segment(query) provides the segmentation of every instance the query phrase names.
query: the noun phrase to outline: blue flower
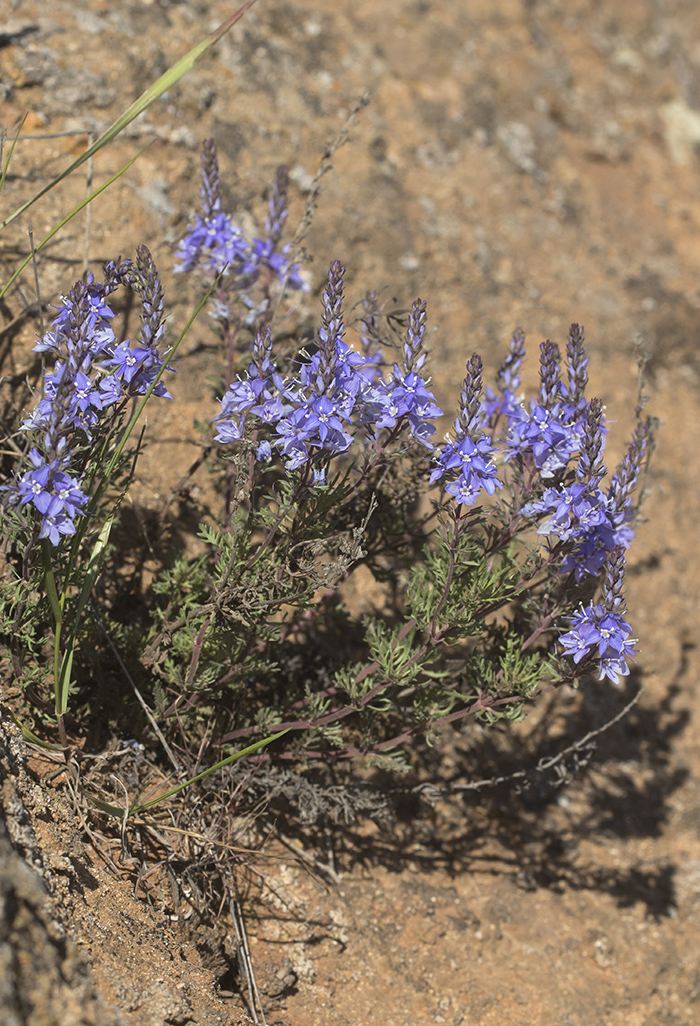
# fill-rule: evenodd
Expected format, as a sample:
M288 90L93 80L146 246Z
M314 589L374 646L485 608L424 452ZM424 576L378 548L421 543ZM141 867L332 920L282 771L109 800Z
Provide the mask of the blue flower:
M88 288L89 304L88 303L89 317L88 321L91 334L99 327L103 327L101 323L106 319L110 320L114 318L115 314L107 302L103 292L95 288ZM90 280L94 281L91 271L90 273Z
M218 423L215 436L215 440L224 444L238 441L243 437L244 425L244 419L242 416L239 420L229 419Z
M128 385L138 373L144 360L150 355L150 349L138 347L132 349L127 341L117 347L112 357L106 361L106 365L117 367L117 372Z
M46 513L54 498L50 483L51 467L44 462L36 449L31 449L29 455L34 466L33 470L25 472L18 486L18 495L21 506L31 501L40 513Z
M116 374L129 386L128 395L144 394L148 389L163 365L163 361L154 349L141 346L131 347L128 340L118 346L114 351L114 355L105 362L104 366L113 366L117 368ZM154 394L166 398L173 398L163 383L159 381L154 390ZM169 366L167 370L174 370Z
M370 425L374 428L375 433L386 428L390 429L396 426L399 415L398 401L393 398L393 393L380 378L376 383L363 389L357 418L360 423Z
M248 254L248 246L242 232L224 212L218 212L205 219L196 215L195 226L183 238L176 251L175 258L181 262L174 267L175 272L192 271L199 263L206 270L213 271L216 275L228 264L231 269L239 269Z
M277 443L283 453L297 465L301 465L298 461L304 453L308 453L308 446L328 451L333 454L345 451L352 442L352 436L344 430L336 405L326 395L309 400L277 424L276 431Z
M396 410L396 418L406 417L412 435L420 444L431 450L433 446L428 437L435 432L435 426L429 422L429 418L441 416L443 411L437 405L433 395L423 378L413 371L404 372L395 364L393 370L393 387L391 387L391 404Z
M44 373L42 396L31 414L23 421L22 428L33 433L35 442L28 455L33 468L25 472L12 488L14 500L24 507L31 503L41 517L39 538L47 538L55 545L59 544L61 536L75 533L75 520L89 501L71 467L75 462L77 448L79 467L83 466L85 445L103 410L131 395L145 392L164 364L157 351L157 343L161 336L163 311L162 291L152 258L145 247L138 247L136 262L126 261L105 266L105 281L98 284L90 274L86 282L78 282L59 308L49 330L35 346L36 351L53 353L56 358L53 368ZM121 284L131 285L141 298L143 336L149 345L131 349L127 341L115 347L115 336L110 324L114 315L107 298ZM160 382L154 391L159 395L170 395ZM118 367L117 373L104 375L108 367Z
M341 420L338 416L335 404L329 400L327 396L322 396L312 404L308 416L303 423L307 431L315 431L322 447L327 448L339 448L339 443L343 450L348 447L353 437L345 433Z
M75 526L71 518L65 513L61 511L61 501L56 497L52 502L42 518L38 539L48 538L53 545L57 546L60 542L62 535L75 535Z
M258 403L261 396L265 399L269 397L269 393L265 396L266 382L260 378L254 379L249 378L236 380L230 385L221 402L222 412L219 416L224 417L234 414L239 414Z
M511 420L517 419L521 416L522 404L513 391L506 389L500 397L487 385L485 389L486 398L483 405L484 420L491 430L495 429L497 423L502 417L506 419L506 423L510 424Z
M100 398L102 402L103 408L118 402L122 397L122 383L117 375L113 374L102 379L99 384Z
M240 274L256 279L262 268L268 267L276 276L280 282L284 282L286 276L288 287L297 290L308 291L309 287L299 275L299 263L290 264L287 255L289 251L289 244L283 245L279 252L275 251L275 240L254 238L249 250L245 254L240 270Z
M579 663L596 649L599 663L599 680L606 678L617 684L620 676L625 676L629 674L628 660L634 659L634 641L630 640L631 628L622 618L620 614L608 610L603 603L585 607L571 619L571 629L560 637L559 642L567 656L572 657L575 663Z
M604 565L609 553L618 546L627 549L631 543L634 533L625 521L624 514L620 515L610 511L610 499L603 505L607 515L601 522L576 534L576 547L563 559L561 568L562 572L567 573L573 570L577 581L582 580L586 575L597 576Z
M436 465L432 471L430 478L431 484L447 473L458 471L458 478L446 486L446 492L453 495L458 503L466 505L474 505L482 489L492 496L496 489L502 487L502 483L498 478L496 465L492 457L497 450L485 434L473 440L465 435L455 442L446 444L435 461Z
M571 457L580 448L580 428L577 423L567 423L567 412L561 404L556 404L550 408L545 408L532 399L529 413L520 404L510 417L507 444L510 455L532 453L534 463L542 478L553 477L557 470L565 469Z
M103 400L90 378L82 372L78 372L73 379L71 399L68 414L75 426L81 427L88 433L90 427L94 426L98 419L98 413L103 407Z
M190 228L178 246L175 255L175 272L189 272L199 265L206 271L218 273L227 265L227 273L236 275L235 286L243 302L252 309L245 322L250 326L268 307L269 297L256 307L246 292L258 281L262 272L267 269L290 288L308 291L309 287L300 276L298 264L289 262L289 244L279 245L287 213L288 170L284 167L278 168L273 185L265 227L266 236L248 241L241 230L221 208L218 162L214 140L205 140L202 152L202 216L196 215L194 227ZM221 320L229 320L229 309L219 299L215 317Z
M544 535L554 535L564 541L576 537L587 538L594 528L605 525L610 526L607 514L608 500L601 490L582 483L575 483L570 486L546 489L541 499L530 502L520 510L521 514L531 516L542 513L552 512L552 516L538 527L538 533Z
M258 417L264 424L276 424L292 410L292 406L286 403L283 403L279 395L269 396L267 390L262 394L266 397L264 402L255 404L250 408L250 412Z
M292 471L298 469L309 461L309 454L306 445L295 436L290 436L282 446L282 451L286 459L285 465L286 469Z
M272 449L269 441L263 440L258 446L256 453L256 459L258 462L269 463L272 458Z
M56 471L53 477L53 487L56 497L61 501L64 512L73 520L77 514L89 501L88 496L81 491L76 481L63 471Z

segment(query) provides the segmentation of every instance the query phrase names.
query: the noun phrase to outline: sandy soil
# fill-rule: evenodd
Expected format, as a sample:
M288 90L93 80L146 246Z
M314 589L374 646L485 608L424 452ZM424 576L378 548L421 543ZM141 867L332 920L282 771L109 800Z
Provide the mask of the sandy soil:
M700 1020L700 727L697 719L700 471L697 332L700 321L700 8L691 0L630 0L610 6L584 0L427 0L261 2L165 101L94 162L95 186L149 141L153 144L93 209L89 240L92 267L145 241L167 278L173 329L184 324L192 297L171 279L171 253L198 202L198 147L211 134L218 140L227 197L237 209L259 216L263 191L280 161L292 167L292 219L299 214L320 154L365 89L373 98L334 162L309 240L316 284L333 257L346 263L349 299L377 287L401 308L418 295L428 299L437 390L445 403L455 403L465 360L476 349L493 371L513 326L523 326L533 352L544 337L562 341L571 320L586 325L593 388L611 417L610 463L622 453L633 422L639 346L649 357L649 411L663 420L645 514L630 560L627 606L643 652L624 690L604 685L562 699L560 737L537 742L535 726L524 731L519 769L579 739L617 714L643 684L643 697L626 718L601 736L586 770L520 793L511 787L430 806L417 802L390 823L330 828L326 838L295 825L291 851L271 846L243 908L267 1019L299 1026L424 1026L690 1026ZM9 128L27 110L34 139L21 143L7 186L7 210L29 196L85 145L85 136L52 133L99 131L161 71L233 9L219 0L112 4L99 0L15 2L0 35L0 120ZM88 849L61 792L36 791L29 777L23 786L48 891L96 997L44 1020L36 1009L25 1021L101 1022L108 1013L129 1024L245 1022L242 998L215 984L226 977L168 917L177 910L148 908ZM193 418L207 416L209 350L193 353L180 372L178 402L154 418L136 500L157 503L197 452ZM26 372L35 322L22 313L34 295L29 275L6 297L0 328L1 373L18 383ZM82 272L86 220L75 219L40 262L43 296L54 298ZM31 213L38 239L85 194L85 179L69 180ZM479 737L453 750L439 768L445 779L484 755L479 777L494 772L494 751ZM2 276L26 247L26 221L1 238ZM312 868L308 859L326 861L332 850L334 873Z

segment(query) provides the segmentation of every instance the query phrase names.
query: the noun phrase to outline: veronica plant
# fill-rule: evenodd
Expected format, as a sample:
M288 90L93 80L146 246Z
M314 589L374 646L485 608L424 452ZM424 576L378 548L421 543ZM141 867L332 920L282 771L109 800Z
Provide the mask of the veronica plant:
M102 614L129 644L140 691L149 697L159 739L196 754L196 770L225 766L229 747L246 742L257 759L334 762L360 755L401 767L403 743L474 715L485 722L521 717L543 691L592 678L619 685L636 653L623 600L624 554L633 539L635 492L651 443L651 421L639 420L626 456L608 483L604 458L606 427L602 403L586 396L588 378L583 329L572 324L564 353L550 340L540 346L540 391L529 400L519 392L525 336L516 330L493 388L484 387L481 357L469 357L452 431L439 443L436 421L442 416L428 373L426 301L416 299L398 333L369 292L353 325L346 323L344 267L334 260L322 292L320 324L306 347L283 340L277 321L307 286L285 237L287 174L276 172L262 238L250 238L222 208L215 145L204 144L201 213L177 249L177 271L196 274L208 288L214 322L224 343L223 382L218 410L211 409L215 505L202 512L197 553L165 559L140 604L139 624L120 625L106 608ZM103 280L76 284L36 348L53 358L36 405L22 425L27 454L3 493L13 575L4 585L4 626L16 679L28 684L43 655L42 617L52 620L52 676L60 741L68 747L65 715L87 628L83 614L101 569L112 526L139 452L124 448L135 423L134 405L151 396L172 399L162 379L174 352L163 347L163 293L151 256L142 247L134 261L107 265ZM143 305L137 341L117 341L111 297L119 287L134 288ZM111 588L123 588L118 551L112 551ZM284 733L283 751L260 750L263 743Z
M103 281L78 282L63 301L49 330L33 348L54 361L43 375L42 390L33 410L20 427L27 440L24 465L15 471L13 482L3 487L6 527L10 525L19 572L17 580L8 582L14 593L10 647L17 678L23 679L22 640L31 636L42 621L41 609L29 597L38 590L43 593L53 619L52 662L56 714L62 746L68 748L64 722L70 688L74 650L83 611L99 570L115 514L129 481L127 441L137 420L132 401L154 395L172 399L161 379L168 353L163 350L163 290L149 250L140 246L135 260L107 264ZM137 342L118 341L112 327L114 312L110 304L114 293L127 285L141 298L141 326Z
M179 271L224 272L213 315L228 337L226 386L212 423L228 475L218 525L202 528L209 555L197 563L180 560L155 587L169 598L145 659L159 681L163 718L204 715L208 734L219 746L272 729L296 733L296 740L279 758L334 760L358 755L395 756L402 742L473 714L487 721L523 716L528 702L547 689L593 676L616 683L628 674L635 650L623 603L624 552L633 538L634 492L651 442L651 421L639 421L625 460L605 488L605 419L601 401L586 398L587 368L583 330L572 324L564 356L550 340L540 346L540 393L527 401L519 392L525 337L516 331L493 389L483 387L481 357L469 358L453 432L437 446L435 420L441 415L426 372L426 303L415 300L398 343L369 293L352 337L344 321L344 269L337 260L330 267L313 349L291 350L275 342L270 299L259 290L301 288L304 280L280 243L285 175L278 171L263 240L250 240L220 208L215 150L209 141L203 151L202 215L178 248ZM357 619L347 603L354 572L362 565L376 578L376 612ZM172 639L183 630L189 634L173 659Z

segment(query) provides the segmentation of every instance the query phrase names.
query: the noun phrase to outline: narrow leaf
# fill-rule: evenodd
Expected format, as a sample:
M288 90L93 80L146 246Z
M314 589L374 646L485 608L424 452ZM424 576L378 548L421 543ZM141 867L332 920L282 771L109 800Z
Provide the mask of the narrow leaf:
M63 749L61 745L55 745L45 741L40 738L35 734L15 716L11 716L13 721L21 731L25 741L45 750L57 753L63 753Z
M63 716L66 713L68 705L68 699L72 670L74 651L74 645L72 641L64 653L61 665L59 677L55 690L55 707L57 717Z
M285 729L266 738L262 739L224 759L194 777L183 782L161 795L131 809L129 815L134 815L147 809L172 796L195 782L204 778L213 772L239 759L254 753L287 733L289 729Z
M82 201L61 221L54 227L34 250L35 254L39 252L57 233L67 223L123 174L148 148L147 146L137 154L103 184ZM0 299L2 298L15 280L31 260L33 255L31 252L18 267L0 292Z
M27 117L26 113L22 118L16 134L11 146L5 163L0 176L0 194L1 194L16 144L19 138L22 129Z
M4 221L0 223L0 230L11 223L38 200L79 167L114 138L127 126L173 86L198 63L209 49L218 42L255 2L255 0L248 1L211 34L193 48L170 68L154 83L90 146L71 164L32 198L18 208Z
M100 531L87 565L83 584L75 612L75 627L74 636L77 631L80 620L102 566L104 555L109 538L114 516L110 516L105 522Z

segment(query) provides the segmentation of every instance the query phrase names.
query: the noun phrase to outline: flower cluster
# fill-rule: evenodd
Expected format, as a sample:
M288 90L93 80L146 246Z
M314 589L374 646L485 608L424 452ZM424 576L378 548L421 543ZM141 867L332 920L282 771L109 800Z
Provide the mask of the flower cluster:
M384 378L375 353L364 355L353 350L343 339L344 328L342 310L344 267L333 261L323 299L323 320L318 339L318 351L298 364L294 375L286 379L274 369L271 356L272 344L269 332L256 338L247 375L233 382L221 400L221 413L214 418L217 424L216 440L226 443L242 439L247 420L253 420L256 432L268 427L267 437L260 439L257 449L258 459L268 463L275 448L284 460L288 472L304 467L308 475L313 471L317 481L324 481L325 465L332 457L347 451L356 437L366 446L379 444L379 434L383 431L394 440L405 431L426 448L432 448L429 437L435 430L429 419L442 415L426 380L419 374L426 357L422 350L426 318L425 303L418 299L413 305L403 348L403 365L394 364L391 374Z
M567 349L568 383L561 381L561 361L558 347L550 341L542 343L540 354L540 394L526 405L515 391L520 385L520 368L525 354L524 335L518 329L511 338L508 355L497 376L497 393L487 387L485 400L481 400L481 359L475 354L468 363L460 403L460 412L455 422L455 440L447 443L438 457L432 476L433 481L458 469L458 477L445 488L460 503L473 506L482 490L491 496L500 485L494 456L498 453L504 461L515 460L530 471L532 479L550 480L562 475L575 455L583 450L588 404L584 397L587 380L586 366L588 361L583 348L583 330L572 324ZM545 511L545 506L531 505L521 512L536 513ZM598 423L594 443L599 445L603 427ZM552 489L547 501L552 501L557 489Z
M431 483L458 470L456 479L447 484L445 490L452 495L457 503L469 506L474 504L483 489L489 496L503 486L497 475L498 471L493 458L496 448L484 430L484 413L481 400L482 361L478 354L474 354L468 363L460 400L459 413L455 421L455 442L448 441L435 461L436 465L430 478Z
M474 502L482 488L493 495L493 466L479 463L480 456L492 457L495 451L487 430L502 443L501 458L516 463L530 493L538 492L538 481L545 485L540 494L521 505L520 515L538 519L538 534L566 543L560 569L565 573L573 573L576 581L600 574L609 553L617 546L628 547L632 539L632 495L648 446L648 424L639 423L633 442L620 470L614 476L607 493L599 487L606 470L602 456L606 431L601 401L585 399L588 360L583 349L583 329L574 324L571 328L567 348L568 383L561 380L559 347L548 341L541 345L539 396L526 405L515 393L520 381L519 371L524 355L524 336L517 331L510 340L509 354L496 379L500 395L487 388L485 401L478 408L473 398L478 392L475 367L469 367L462 397L463 412L455 423L457 442L447 444L438 461L446 470L457 465L457 456L463 448L475 469L448 489L460 502ZM573 478L568 467L577 458ZM472 443L465 447L464 437Z
M21 427L34 437L28 455L31 465L9 489L12 500L23 507L31 504L39 514L38 538L48 538L55 547L64 535L74 535L76 518L84 512L90 498L82 489L83 459L79 454L108 416L112 424L131 397L146 393L164 365L157 349L163 334L163 293L153 261L146 247L139 247L135 264L130 261L106 265L104 282L97 282L90 273L86 282L78 282L59 308L48 332L33 346L36 352L48 353L56 357L53 368L44 374L42 396ZM133 347L128 340L118 343L111 323L115 315L107 299L121 284L129 284L142 298L142 321L139 341ZM172 398L160 381L153 390L156 395Z
M453 434L431 457L430 484L440 481L458 509L474 506L482 495L494 496L512 465L526 501L516 507L517 522L536 523L538 534L547 540L554 565L578 582L598 576L613 552L628 548L632 538L632 496L648 446L648 424L639 423L629 451L606 492L599 485L606 472L603 457L606 429L601 401L586 399L587 367L582 328L572 324L567 345L567 381L562 380L559 348L549 340L540 347L540 395L528 403L516 394L525 350L522 331L512 336L507 357L497 376L497 390L482 395L482 360L476 353L468 362ZM425 357L426 304L419 299L413 304L403 347L403 362L383 375L375 297L366 298L360 352L343 341L343 267L334 261L323 297L323 321L318 337L318 351L298 364L294 375L286 377L273 366L271 333L257 336L247 373L229 385L215 419L217 442L237 442L252 433L257 461L267 464L281 458L286 472L300 471L305 482L324 483L329 462L359 440L365 451L373 445L375 451L407 434L431 451L432 420L442 414L422 373ZM562 640L566 653L579 662L597 644L601 674L615 680L624 672L634 648L618 612L605 605L587 607L574 618L572 628Z
M559 641L566 654L572 657L577 664L590 657L592 652L597 649L599 680L606 678L617 684L620 676L629 675L628 660L633 659L634 651L634 641L630 640L631 628L623 619L624 609L621 591L624 572L624 559L622 547L616 547L609 556L601 603L584 607L571 620L571 629L560 637Z
M582 443L574 482L547 488L539 499L527 503L520 512L526 515L547 517L538 525L538 533L572 543L562 562L561 571L567 573L572 572L578 582L586 576L597 576L601 571L610 552L618 546L628 548L634 535L630 523L633 517L632 496L648 446L648 424L640 423L621 467L613 477L607 493L597 485L606 471L601 456L604 440L603 414L600 402L593 399L584 412Z
M289 244L282 244L281 239L287 215L288 170L284 165L278 168L271 193L263 238L246 239L242 230L221 208L219 170L215 142L211 139L203 142L202 159L201 215L196 215L194 227L189 229L176 250L176 272L188 272L199 266L202 270L216 275L223 272L235 278L235 289L244 293L263 278L276 279L283 285L295 289L308 289L299 274L299 264L288 261Z

